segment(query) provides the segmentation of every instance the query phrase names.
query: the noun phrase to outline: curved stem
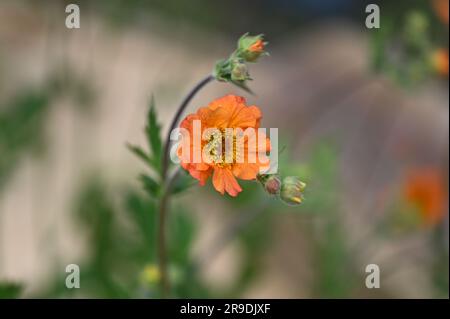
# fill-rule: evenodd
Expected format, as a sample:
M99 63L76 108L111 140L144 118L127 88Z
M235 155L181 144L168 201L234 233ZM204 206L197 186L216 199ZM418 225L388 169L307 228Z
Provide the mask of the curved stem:
M178 123L185 109L191 100L195 95L198 91L215 78L211 75L208 75L195 86L184 99L180 105L172 121L167 134L165 142L163 155L161 175L163 180L165 180L167 173L169 165L170 138L171 133Z
M166 222L170 196L170 189L178 174L178 170L166 181L169 165L170 137L171 133L178 123L184 111L189 103L196 93L208 83L214 79L213 75L208 75L195 86L183 100L178 109L172 121L168 131L164 146L163 156L161 170L161 175L163 186L163 191L160 198L159 209L158 236L158 254L159 268L161 279L160 283L161 285L161 297L163 298L167 297L170 289L170 285L167 270L167 258L166 235Z

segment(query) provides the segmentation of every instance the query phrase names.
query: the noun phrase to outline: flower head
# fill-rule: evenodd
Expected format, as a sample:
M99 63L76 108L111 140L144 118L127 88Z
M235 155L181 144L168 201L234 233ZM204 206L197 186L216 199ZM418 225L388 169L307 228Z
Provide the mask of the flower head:
M182 142L178 150L178 156L181 161L181 166L190 173L190 175L199 181L200 185L204 185L212 174L212 182L215 189L222 194L227 193L232 196L236 196L242 190L236 179L249 180L254 180L259 172L269 167L269 158L261 159L261 155L265 156L270 147L270 140L258 130L262 116L260 109L256 106L247 106L244 98L233 95L227 95L212 102L206 107L202 107L194 114L188 115L179 126L190 134L182 137Z
M443 176L439 170L434 168L423 168L412 171L407 175L405 183L403 187L404 197L408 203L416 208L420 215L422 221L424 225L433 225L441 221L444 216L446 193Z
M238 55L248 62L255 62L261 55L266 54L264 50L267 43L268 42L264 42L263 35L261 34L256 36L252 36L245 34L238 40Z

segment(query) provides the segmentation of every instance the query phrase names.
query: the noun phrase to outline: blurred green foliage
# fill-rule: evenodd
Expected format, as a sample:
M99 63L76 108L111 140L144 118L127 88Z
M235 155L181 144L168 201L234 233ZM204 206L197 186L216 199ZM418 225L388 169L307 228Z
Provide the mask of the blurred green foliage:
M83 110L88 110L92 105L95 95L94 90L88 81L80 77L74 72L70 72L64 69L57 69L57 71L52 72L44 82L40 85L36 85L18 89L11 99L0 100L0 190L7 181L8 177L14 172L14 168L19 164L22 157L31 152L38 154L45 150L45 126L47 119L56 99L63 97L68 97L75 101L75 105Z
M96 95L88 80L79 77L75 72L69 72L63 67L53 72L39 85L31 85L18 89L11 98L0 99L0 191L2 191L23 158L30 155L40 155L46 150L46 126L49 115L57 99L63 97L71 98L76 106L83 110L89 110ZM18 297L22 291L22 286L18 284L4 283L0 282L0 298L9 298Z
M80 289L68 290L65 285L65 273L56 272L62 274L53 279L47 287L37 293L37 297L69 297L78 296L98 298L129 298L158 297L158 288L156 282L148 282L141 275L146 266L156 265L156 215L155 202L140 192L129 189L112 190L100 177L96 177L84 184L75 200L74 215L74 221L78 226L79 231L86 240L87 254L74 263L80 266L82 276ZM203 293L202 284L191 274L184 273L190 268L190 250L195 234L195 229L191 216L181 207L177 207L171 215L169 249L175 296L198 296Z
M440 48L448 48L448 27L441 22L433 10L432 1L413 0L411 1L383 1L380 17L380 29L370 29L371 41L371 64L374 69L387 75L397 82L405 87L412 87L438 74L433 65L433 53Z
M261 23L270 21L271 27L271 36L282 37L293 31L302 24L307 15L301 10L290 10L286 6L273 5L269 2L254 3L235 0L221 1L197 0L188 1L178 0L154 0L150 1L142 0L104 0L94 1L80 0L79 4L82 9L93 11L102 15L114 26L119 27L134 25L154 30L159 25L153 20L164 21L164 26L160 26L158 32L165 32L179 30L179 25L189 25L212 32L237 36L246 30L252 33L261 31ZM185 40L180 37L179 41Z
M44 125L50 104L50 95L48 92L39 90L26 90L12 100L0 107L0 188L4 186L5 182L24 153L31 149L37 150L42 146L43 132Z
M146 267L156 265L156 229L157 213L155 207L155 201L139 191L121 187L113 189L102 181L101 177L94 177L83 185L75 199L73 220L85 242L88 254L73 262L81 267L81 288L69 290L65 285L65 273L60 269L54 270L58 275L51 279L45 287L34 293L34 297L53 298L81 297L104 298L155 298L159 296L158 281L147 281L142 275ZM208 298L215 297L233 297L240 296L261 270L261 259L266 245L270 240L270 219L264 218L255 220L233 238L239 242L245 252L241 270L234 284L227 291L215 291L207 288L206 284L199 278L199 270L192 254L192 246L197 232L196 221L184 205L176 205L171 209L168 235L170 268L172 287L172 297Z
M339 194L335 189L339 189L337 152L332 142L323 141L317 143L311 151L308 159L305 164L293 166L292 170L302 174L308 186L303 209L314 217L313 222L314 227L300 230L307 234L311 244L313 254L314 274L313 286L311 288L313 297L320 298L346 298L351 297L356 282L362 282L355 272L349 250L349 244L346 238L339 199Z
M434 288L434 298L442 298L449 299L449 256L448 247L446 242L448 239L445 234L445 231L442 226L433 233L432 241L430 246L433 247L433 257L431 271L431 282Z
M22 287L19 283L6 282L0 283L0 299L7 299L18 298L20 295L22 291Z

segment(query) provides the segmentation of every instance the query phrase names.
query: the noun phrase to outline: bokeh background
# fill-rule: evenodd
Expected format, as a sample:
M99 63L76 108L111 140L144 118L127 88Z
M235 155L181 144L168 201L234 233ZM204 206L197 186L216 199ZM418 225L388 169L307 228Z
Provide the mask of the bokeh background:
M189 112L217 97L230 93L241 94L264 111L262 126L279 128L280 144L285 146L280 165L281 174L298 176L308 184L304 204L292 208L268 197L256 182L242 183L244 190L237 199L221 196L209 186L194 186L173 201L170 224L170 271L174 297L323 298L448 298L448 138L449 134L448 93L448 1L376 1L381 10L381 29L366 29L365 1L264 0L260 1L161 0L137 1L75 1L81 9L81 29L65 28L65 1L23 1L1 0L0 5L0 297L100 298L111 297L127 298L158 297L158 274L155 255L155 205L142 189L137 177L147 169L126 149L126 142L145 145L143 130L151 94L155 96L157 114L164 132L180 100L198 80L210 72L215 62L231 53L239 36L245 32L266 34L270 55L251 67L253 96L228 84L214 82L193 99ZM81 270L81 289L66 289L66 264L77 263ZM381 269L381 288L367 290L365 267L376 263Z

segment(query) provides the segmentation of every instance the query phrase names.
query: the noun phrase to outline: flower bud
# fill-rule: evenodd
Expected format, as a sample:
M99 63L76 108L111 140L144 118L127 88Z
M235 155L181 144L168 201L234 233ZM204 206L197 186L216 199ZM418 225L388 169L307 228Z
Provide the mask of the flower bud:
M240 61L233 61L232 66L231 77L232 81L245 81L248 79L249 79L248 69L246 65Z
M258 175L257 178L261 183L268 194L273 195L279 194L281 186L281 181L278 175L276 174L264 174L262 175Z
M262 55L267 53L264 51L266 43L263 39L263 35L251 36L245 34L238 40L238 48L239 56L243 58L246 62L254 62Z
M305 190L306 184L301 181L295 176L289 176L283 179L280 193L280 197L282 201L289 205L297 205L303 202L303 191Z
M238 46L234 52L226 59L216 62L212 75L218 81L231 83L248 92L253 93L247 85L247 80L251 80L247 67L246 62L255 62L262 55L269 55L264 49L268 42L263 41L263 35L251 36L247 34L242 35L238 42Z

